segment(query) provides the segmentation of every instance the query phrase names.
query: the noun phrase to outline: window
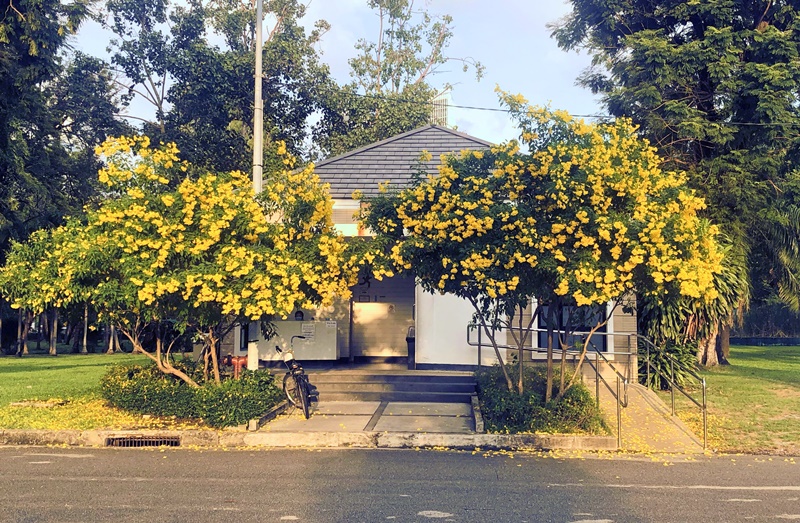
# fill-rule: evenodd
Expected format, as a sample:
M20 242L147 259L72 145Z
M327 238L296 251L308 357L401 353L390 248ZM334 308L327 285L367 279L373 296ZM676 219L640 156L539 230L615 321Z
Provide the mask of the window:
M566 341L569 348L581 347L585 338L582 333L588 333L597 323L606 320L606 307L599 308L567 306L563 308L560 320L554 329L576 333L567 337ZM541 310L538 319L538 326L540 330L538 337L539 348L547 348L547 333L542 331L547 331L548 307L544 306ZM600 333L605 333L607 324L599 329L597 334L593 335L589 347L590 351L597 349L602 352L607 352L607 336ZM553 342L554 350L560 350L557 333L554 333Z
M239 347L239 351L247 351L248 347L249 337L249 332L250 322L245 322L240 324Z

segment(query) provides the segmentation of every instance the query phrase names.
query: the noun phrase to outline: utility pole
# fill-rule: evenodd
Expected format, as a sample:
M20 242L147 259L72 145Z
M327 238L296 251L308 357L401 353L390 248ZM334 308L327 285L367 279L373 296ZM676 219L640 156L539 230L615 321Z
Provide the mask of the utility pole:
M262 82L263 78L262 55L263 39L262 35L263 15L263 0L256 0L257 5L256 12L255 62L255 90L253 132L253 184L254 194L258 195L262 191L263 173L263 111ZM256 343L248 341L247 366L248 370L258 370L258 352ZM249 332L245 328L244 333ZM239 335L247 335L243 333Z
M262 69L262 52L263 40L262 36L263 14L263 0L256 0L257 4L256 22L255 53L255 90L254 111L253 134L253 187L256 195L262 191L263 171L263 109L262 86L263 73Z

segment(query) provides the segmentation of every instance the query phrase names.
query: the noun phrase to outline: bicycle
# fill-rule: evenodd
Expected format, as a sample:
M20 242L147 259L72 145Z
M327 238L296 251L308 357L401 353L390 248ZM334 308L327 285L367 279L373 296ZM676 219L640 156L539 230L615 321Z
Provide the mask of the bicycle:
M275 346L276 352L283 355L283 362L287 368L287 372L283 379L283 390L289 403L296 407L300 407L305 418L308 419L310 415L309 407L310 401L310 385L306 374L301 364L294 358L293 347L293 342L295 338L302 339L306 337L297 335L290 338L290 349L285 352L281 350L279 346Z

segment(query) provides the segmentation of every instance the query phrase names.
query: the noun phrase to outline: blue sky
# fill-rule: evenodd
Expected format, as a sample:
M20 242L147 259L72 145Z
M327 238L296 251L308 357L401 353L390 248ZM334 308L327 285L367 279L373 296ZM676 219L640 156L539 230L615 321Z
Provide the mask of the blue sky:
M566 110L573 114L595 114L601 112L600 107L590 91L574 85L576 77L591 63L587 53L565 52L559 49L546 26L569 12L568 3L557 0L417 0L417 6L426 6L430 14L450 14L454 20L454 35L448 54L455 57L473 57L486 67L485 76L477 83L471 73L463 73L457 63L445 68L451 72L440 74L441 84L448 82L454 85L452 99L453 105L499 108L495 87L523 95L533 104L551 104L553 108ZM377 15L367 7L367 0L313 0L308 9L307 20L326 19L331 25L331 31L325 35L321 48L334 76L342 82L349 79L347 60L355 55L354 44L360 38L376 41L378 28ZM451 108L450 123L462 131L495 143L517 137L517 131L504 113Z
M443 72L433 78L432 83L437 86L447 83L454 85L451 102L455 105L499 109L495 87L523 95L534 104L550 104L553 108L566 110L573 114L595 114L602 111L590 92L574 85L577 77L591 60L585 53L565 52L559 49L545 25L562 17L570 10L568 4L559 0L416 0L416 6L425 8L432 14L450 14L454 19L454 35L447 55L455 57L471 57L481 62L486 68L485 76L477 83L472 73L463 73L458 63L443 67ZM333 75L341 82L349 81L349 67L346 61L357 53L353 47L359 38L376 41L378 28L377 15L368 8L367 0L311 0L305 22L310 28L317 19L326 19L332 27L319 46L324 61L329 64ZM451 108L450 123L461 131L495 143L517 137L517 132L504 112ZM92 55L104 57L110 35L102 31L96 24L91 23L82 28L75 43L76 47ZM147 112L147 106L134 103L130 113Z

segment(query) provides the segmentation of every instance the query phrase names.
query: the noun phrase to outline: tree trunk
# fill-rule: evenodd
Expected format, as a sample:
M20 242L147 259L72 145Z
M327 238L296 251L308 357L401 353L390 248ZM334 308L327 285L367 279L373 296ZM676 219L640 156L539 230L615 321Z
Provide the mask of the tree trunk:
M22 336L23 330L23 311L24 310L20 309L18 317L17 341L16 345L17 345L15 353L18 357L22 355L22 350L23 340Z
M719 329L717 325L715 325L713 330L706 338L699 340L698 346L697 359L699 364L705 367L710 367L717 366L719 363L717 346Z
M156 347L153 353L145 351L139 340L138 329L126 330L125 328L121 328L123 335L128 338L132 346L132 352L142 354L151 359L162 372L175 376L194 388L199 388L199 386L192 378L182 371L172 366L169 360L169 354L171 350L173 341L164 353L161 334L157 332L156 339Z
M28 355L29 353L27 343L27 339L34 316L33 314L23 309L20 309L19 323L18 328L18 341L17 356Z
M208 336L208 342L210 346L210 351L212 364L212 368L215 382L219 386L221 383L221 378L219 370L219 366L218 357L217 351L219 347L219 341L216 337L213 329L210 329Z
M559 334L559 344L561 351L560 373L559 388L559 393L565 389L566 370L566 366L567 352L568 346L566 342L566 332L562 340L562 334ZM560 329L564 326L560 326Z
M478 327L483 329L484 332L491 343L508 388L509 391L514 391L514 386L511 377L508 372L508 369L500 353L496 338L494 335L494 330L490 331L488 327L489 326L484 323ZM480 321L484 321L482 317Z
M545 402L549 402L552 398L554 385L554 362L553 355L554 357L553 342L553 331L552 327L548 327L547 331L547 335L546 368L546 379Z
M38 353L41 349L41 344L44 332L49 332L49 324L47 318L46 313L40 313L37 318L38 324L36 340L36 350Z
M80 350L80 344L81 340L80 336L80 332L82 329L82 323L74 323L70 325L68 340L72 342L72 347L71 352L77 354Z
M469 300L474 309L477 314L477 318L480 319L481 323L477 328L483 328L484 332L491 343L508 388L509 392L514 390L514 386L505 363L500 353L498 345L494 333L494 329L490 332L486 323L485 319L481 313L481 310L476 301L472 297L468 297Z
M110 324L106 324L103 329L103 343L101 351L106 351L104 352L108 353L107 350L109 346L110 332Z
M109 323L107 330L107 349L106 354L113 354L115 351L115 346L116 330L114 325Z
M82 341L81 354L88 354L87 344L88 322L88 304L85 304L84 311L84 316L82 337Z
M521 395L524 391L524 351L523 347L525 342L525 337L523 333L523 316L524 308L520 305L517 311L518 317L519 333L517 337L518 349L519 374L518 379L518 393Z
M719 365L731 365L728 359L730 355L730 337L731 327L729 323L724 323L721 327L718 339L719 339L717 346Z
M571 324L571 312L568 320L564 323L563 313L559 312L557 321L559 337L559 346L561 353L559 388L559 393L557 397L561 397L565 389L566 369L566 361L568 345L567 342L568 338L567 334L567 330L572 331Z
M53 356L57 356L58 328L58 312L55 308L52 312L52 322L50 327L49 346L49 355Z
M547 353L546 357L547 361L546 367L546 382L545 403L551 400L553 392L553 376L554 372L553 349L553 337L554 331L553 326L554 314L552 301L548 308L547 333Z
M114 343L114 351L117 352L123 352L119 338L119 328L118 330L115 326L112 330L112 334Z
M77 335L78 333L78 324L74 323L65 322L63 325L65 329L65 333L61 343L68 344L72 343L73 347L72 352L77 353L78 349Z

